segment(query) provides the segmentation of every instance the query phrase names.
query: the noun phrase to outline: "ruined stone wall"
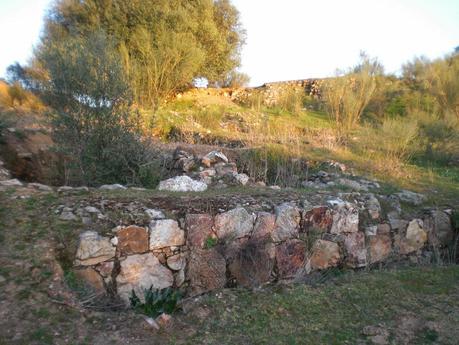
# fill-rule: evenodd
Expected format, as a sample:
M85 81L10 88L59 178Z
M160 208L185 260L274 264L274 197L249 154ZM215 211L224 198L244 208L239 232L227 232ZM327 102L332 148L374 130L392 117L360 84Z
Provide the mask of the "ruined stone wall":
M269 106L273 106L277 105L281 97L282 97L288 92L294 90L302 92L306 95L318 98L321 96L321 85L323 81L322 79L305 79L299 80L277 82L267 83L259 87L251 88L245 88L234 90L230 93L232 100L241 104L248 104L253 97L257 96L261 98L264 105Z
M148 224L139 224L114 228L111 237L88 231L81 234L75 261L76 272L98 289L114 291L128 304L132 291L142 298L144 289L173 287L185 290L189 296L229 286L255 287L269 282L304 278L312 273L335 267L359 268L378 263L409 259L413 262L432 261L432 256L453 240L454 234L449 210L437 210L425 211L416 218L405 219L395 210L383 215L378 199L368 195L352 202L332 198L322 205L311 205L308 201L282 203L269 212L251 210L241 206L214 214L202 213L167 218L161 210L146 210L150 220Z

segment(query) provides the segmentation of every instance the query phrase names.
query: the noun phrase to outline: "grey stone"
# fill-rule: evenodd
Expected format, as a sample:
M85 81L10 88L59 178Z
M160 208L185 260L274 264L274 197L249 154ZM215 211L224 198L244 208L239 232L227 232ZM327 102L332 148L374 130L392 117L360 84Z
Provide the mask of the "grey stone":
M165 220L158 220L150 222L150 250L160 249L167 247L180 246L184 245L185 241L185 235L184 231L180 229L178 223L174 220L167 219Z
M188 176L179 176L160 182L158 189L161 191L184 192L202 192L207 190L208 186L204 182L198 181L192 179Z
M81 265L86 266L95 265L102 262L109 260L115 257L116 248L112 244L110 241L110 238L100 236L97 232L91 231L86 231L80 235L80 239L75 261L76 265Z
M254 223L254 216L250 214L243 208L240 207L220 214L215 217L215 230L218 238L225 240L235 239L243 237L250 235L253 229Z

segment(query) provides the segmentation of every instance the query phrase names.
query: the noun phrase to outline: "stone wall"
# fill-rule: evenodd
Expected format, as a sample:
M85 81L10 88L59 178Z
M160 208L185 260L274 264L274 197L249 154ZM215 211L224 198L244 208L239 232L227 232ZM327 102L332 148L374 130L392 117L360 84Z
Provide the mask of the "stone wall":
M321 97L321 89L322 79L301 79L303 80L298 80L267 83L255 88L245 88L234 90L226 94L230 95L232 100L238 103L245 104L249 103L251 98L255 95L257 95L261 98L264 105L269 106L276 106L280 98L287 92L294 90L302 92L307 95L317 98Z
M337 198L315 206L306 201L286 202L274 207L271 212L259 211L253 212L245 207L240 206L214 214L204 213L194 214L190 213L169 220L161 210L146 210L150 220L148 224L125 226L120 226L112 230L113 236L101 236L97 232L87 231L81 234L75 261L76 273L99 291L114 291L128 304L132 291L142 298L144 289L173 287L182 289L190 296L230 286L256 287L269 282L301 279L312 273L335 267L360 268L378 263L405 260L416 262L431 261L434 254L453 241L454 233L449 210L425 210L418 218L404 219L394 212L384 217L378 200L370 195L357 204Z

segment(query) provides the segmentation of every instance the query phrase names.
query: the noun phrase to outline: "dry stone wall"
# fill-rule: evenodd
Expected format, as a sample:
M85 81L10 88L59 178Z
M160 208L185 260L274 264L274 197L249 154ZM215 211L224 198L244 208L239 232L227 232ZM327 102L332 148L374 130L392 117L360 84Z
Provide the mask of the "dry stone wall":
M370 209L341 199L330 199L322 205L314 206L307 202L286 202L276 206L272 212L259 211L255 213L244 207L238 207L215 214L203 213L190 213L178 219L167 219L160 210L146 210L153 218L147 226L120 226L112 230L113 236L102 236L92 231L82 232L75 258L75 268L95 289L116 292L127 305L133 290L139 298L143 296L143 290L152 287L158 289L169 287L182 289L191 296L230 286L254 287L275 281L301 279L312 273L336 267L360 268L383 262L406 259L416 262L428 261L434 250L440 250L453 240L454 232L448 210L427 211L422 217L408 220L399 219L394 228L389 220L382 218L379 204L376 197Z

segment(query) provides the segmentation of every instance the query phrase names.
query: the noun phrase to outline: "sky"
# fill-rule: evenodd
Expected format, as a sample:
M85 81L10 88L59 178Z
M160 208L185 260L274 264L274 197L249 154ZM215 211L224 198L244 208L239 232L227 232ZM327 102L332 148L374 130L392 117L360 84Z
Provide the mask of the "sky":
M251 76L251 85L260 85L266 82L332 76L337 68L347 68L357 63L360 51L364 51L372 57L377 57L383 64L387 72L399 72L402 65L416 56L425 56L432 59L451 52L455 47L459 46L459 0L257 0L233 0L233 4L239 9L243 25L247 32L247 43L242 52L242 65L241 70ZM17 61L21 63L27 62L42 30L43 17L51 0L0 0L0 77L5 76L7 66Z

